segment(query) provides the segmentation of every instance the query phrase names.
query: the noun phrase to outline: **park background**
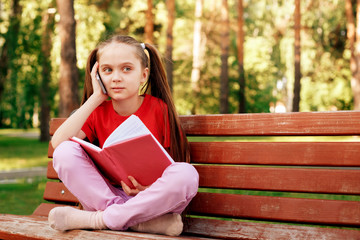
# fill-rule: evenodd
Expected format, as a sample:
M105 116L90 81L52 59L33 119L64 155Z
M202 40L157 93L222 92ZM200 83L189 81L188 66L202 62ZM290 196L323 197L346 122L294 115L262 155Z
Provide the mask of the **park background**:
M177 109L180 114L253 113L264 112L317 111L360 110L359 46L360 38L357 34L360 8L354 0L144 0L79 0L75 1L69 0L0 0L0 171L45 166L47 161L48 123L51 117L66 117L79 106L82 93L87 57L100 41L114 34L131 35L140 41L154 44L164 56L168 76ZM23 202L24 208L28 207L32 194L36 189L35 203L41 196L45 180L41 179L25 184L28 180L23 180L18 184L0 186L0 202L7 203L0 207L0 212L31 213L31 209L24 210L17 205L10 211L11 201L15 203ZM25 129L29 132L39 133L39 139L19 137L18 129ZM26 195L26 188L30 195Z

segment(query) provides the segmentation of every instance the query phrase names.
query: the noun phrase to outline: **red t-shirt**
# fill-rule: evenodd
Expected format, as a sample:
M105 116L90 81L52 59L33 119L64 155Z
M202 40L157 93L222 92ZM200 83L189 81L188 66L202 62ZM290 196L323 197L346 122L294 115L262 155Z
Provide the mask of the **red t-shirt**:
M161 100L146 93L142 104L138 110L133 114L139 117L164 148L170 148L170 130L168 118L168 112L167 105ZM104 102L91 113L82 128L82 130L86 135L90 142L93 142L97 139L101 148L108 137L120 124L126 120L130 116L121 116L115 112L111 100L109 100ZM166 124L164 120L164 111L167 117Z

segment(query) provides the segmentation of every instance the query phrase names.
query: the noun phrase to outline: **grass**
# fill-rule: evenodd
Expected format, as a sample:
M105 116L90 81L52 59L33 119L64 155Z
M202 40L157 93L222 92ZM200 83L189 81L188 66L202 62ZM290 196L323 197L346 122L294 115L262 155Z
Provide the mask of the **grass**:
M32 138L20 137L16 135L22 134L21 130L0 129L0 171L5 171L22 168L28 168L42 166L46 166L48 160L47 156L48 142L40 142L37 138ZM36 130L30 130L33 132Z
M36 138L22 137L24 134L35 133L39 130L33 129L28 131L12 129L0 129L0 171L7 171L22 168L29 168L43 166L47 166L48 161L47 154L48 143L42 143ZM28 215L32 213L41 202L44 202L43 197L46 181L46 177L36 177L38 178L24 179L19 179L12 183L4 183L0 184L0 213L4 213L22 215Z
M40 203L45 202L43 199L43 194L45 187L46 181L46 177L38 177L30 180L24 179L19 179L16 183L0 184L0 213L14 214L19 215L30 215L36 208Z

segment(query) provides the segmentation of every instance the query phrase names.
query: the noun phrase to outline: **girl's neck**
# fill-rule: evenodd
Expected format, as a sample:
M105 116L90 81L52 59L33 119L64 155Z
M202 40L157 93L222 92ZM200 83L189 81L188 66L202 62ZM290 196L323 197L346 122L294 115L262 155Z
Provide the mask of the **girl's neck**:
M113 107L116 113L120 115L121 116L129 116L132 114L133 114L139 109L143 102L144 98L144 96L138 96L138 97L130 99L119 101L112 101Z

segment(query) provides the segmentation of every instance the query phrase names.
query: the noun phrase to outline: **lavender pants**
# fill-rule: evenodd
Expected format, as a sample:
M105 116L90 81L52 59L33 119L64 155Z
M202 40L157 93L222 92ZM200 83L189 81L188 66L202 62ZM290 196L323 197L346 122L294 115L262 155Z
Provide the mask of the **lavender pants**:
M148 188L133 197L128 196L120 187L116 187L110 184L102 175L89 157L79 144L69 141L65 141L56 148L53 155L53 160L54 168L65 185L74 196L76 196L85 209L89 211L104 211L103 220L108 228L114 230L124 230L139 223L144 222L167 213L182 213L197 192L199 177L197 172L192 165L185 163L175 163L171 165L164 171L163 175Z

